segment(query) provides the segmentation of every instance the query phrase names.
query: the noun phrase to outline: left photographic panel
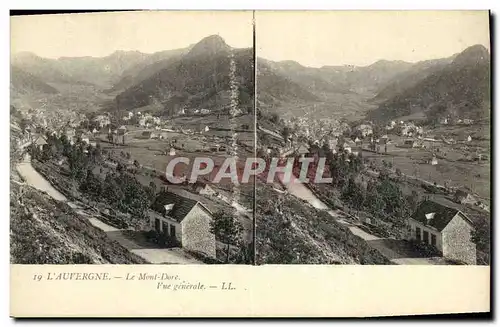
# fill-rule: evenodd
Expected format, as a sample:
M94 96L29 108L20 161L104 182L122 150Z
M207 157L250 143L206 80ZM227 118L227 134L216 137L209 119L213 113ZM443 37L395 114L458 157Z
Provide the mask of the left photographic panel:
M253 181L242 173L248 158L254 158L254 60L252 11L137 11L119 12L11 16L10 143L10 256L11 264L253 264Z

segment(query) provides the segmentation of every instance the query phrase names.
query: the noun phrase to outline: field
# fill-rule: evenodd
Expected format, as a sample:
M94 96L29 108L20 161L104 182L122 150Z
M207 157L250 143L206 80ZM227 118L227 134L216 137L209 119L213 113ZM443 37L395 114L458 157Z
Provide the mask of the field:
M140 171L135 176L142 185L149 185L152 181L158 189L165 187L171 191L202 202L213 212L221 210L232 210L234 206L243 211L238 217L244 228L244 237L247 241L251 241L253 228L252 223L251 210L253 203L253 182L251 178L247 184L242 184L235 188L230 178L223 178L219 184L209 184L219 195L215 196L207 196L196 194L189 185L175 185L166 182L164 178L167 165L170 160L177 157L188 157L191 165L196 157L207 157L212 159L216 166L222 164L230 155L222 151L213 155L209 148L214 145L213 139L215 135L211 130L203 135L188 135L176 132L168 132L166 139L147 139L141 138L142 129L132 127L127 135L126 145L114 145L107 142L105 134L100 136L101 146L113 160L131 166L136 159L141 166ZM99 174L103 177L114 168L105 166L94 168L94 173ZM176 174L185 174L189 172L190 167L179 163L175 170ZM239 158L243 161L253 154L240 147L238 151ZM237 137L241 140L248 140L250 133L239 133ZM205 178L198 178L209 181L215 177L216 169ZM170 155L170 143L176 148L174 155ZM130 159L126 158L126 153L130 154ZM232 200L236 200L237 204L232 204Z
M490 197L490 181L491 173L489 160L474 161L471 156L475 154L477 149L484 149L484 140L473 140L472 142L451 145L440 142L434 142L425 148L405 148L392 146L388 146L388 150L387 154L379 154L367 151L363 151L363 157L371 160L381 166L383 161L390 163L394 169L399 168L403 174L413 176L432 183L437 183L438 185L468 189L481 198L489 201ZM389 136L396 144L403 144L402 138ZM434 152L438 162L436 166L429 163L431 159ZM484 153L487 151L478 151L478 153Z

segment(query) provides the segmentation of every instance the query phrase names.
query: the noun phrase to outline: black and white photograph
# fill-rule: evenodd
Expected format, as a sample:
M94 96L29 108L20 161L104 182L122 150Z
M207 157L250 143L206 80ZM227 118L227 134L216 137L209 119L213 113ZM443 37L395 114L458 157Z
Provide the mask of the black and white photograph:
M254 88L253 13L249 11L138 11L11 16L10 143L10 252L12 264L253 264L253 183L231 183L232 177L222 174L227 157L238 163L254 156Z
M382 317L459 314L491 315L491 279L494 201L493 98L494 10L480 9L444 10L388 9L382 5L322 10L259 10L234 3L207 8L182 9L183 2L170 9L11 10L6 31L10 52L5 59L11 71L5 77L5 99L9 108L9 177L8 248L4 262L9 263L10 317L163 318L255 318Z
M257 156L272 164L273 158L280 157L282 172L256 180L256 259L259 264L429 265L490 265L491 149L491 110L489 13L484 11L277 11L273 12L256 12L256 80Z

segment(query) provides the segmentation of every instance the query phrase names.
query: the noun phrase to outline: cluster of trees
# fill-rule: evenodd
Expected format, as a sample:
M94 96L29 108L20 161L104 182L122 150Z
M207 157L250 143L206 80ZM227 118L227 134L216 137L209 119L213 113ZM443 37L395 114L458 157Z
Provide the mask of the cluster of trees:
M352 178L348 180L347 184L342 191L342 200L355 210L360 210L369 212L372 216L392 224L392 226L396 227L394 231L404 232L406 227L407 219L416 209L419 202L419 197L417 192L413 191L411 195L404 195L398 183L390 178L388 174L381 173L377 179L372 179L366 182L366 187Z
M113 207L123 212L128 212L136 219L142 220L147 218L147 211L155 198L156 188L149 186L144 186L137 181L137 179L129 174L121 172L106 174L104 180L98 177L89 168L85 178L80 183L80 190L96 201L100 201L104 200Z
M341 144L338 152L334 154L326 147L324 149L327 153L327 163L330 169L330 173L333 180L331 184L341 192L341 200L350 207L356 210L369 212L374 217L390 223L399 230L405 230L407 218L415 210L419 200L418 195L415 191L409 196L404 195L397 181L392 180L389 175L389 170L385 169L380 172L378 178L365 180L365 177L361 175L365 165L361 153L357 155L349 154L344 152ZM384 168L389 168L387 164Z
M243 256L242 261L251 262L251 250L242 240L243 227L236 217L234 213L227 212L222 210L214 213L214 218L211 222L211 232L215 235L216 239L226 245L226 263L230 262L231 247L238 247L237 257Z
M144 186L133 176L127 173L121 164L117 167L116 172L108 173L104 176L99 176L93 172L95 168L99 167L103 160L103 152L99 144L94 147L83 142L79 138L72 146L65 135L58 137L51 135L47 135L47 144L41 149L35 146L30 149L32 157L41 161L66 159L69 169L69 176L77 183L79 190L95 201L104 201L113 207L121 211L130 213L135 219L141 219L146 217L147 211L155 197L156 191L156 186L153 182L148 186Z

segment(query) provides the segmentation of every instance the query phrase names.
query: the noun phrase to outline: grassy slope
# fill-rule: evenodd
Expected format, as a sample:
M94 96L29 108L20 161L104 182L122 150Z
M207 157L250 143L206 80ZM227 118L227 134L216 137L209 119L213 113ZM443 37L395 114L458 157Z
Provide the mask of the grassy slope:
M11 215L10 227L11 263L18 264L143 264L144 260L134 255L117 243L109 239L105 233L93 226L84 218L74 212L67 204L53 200L46 194L27 186L11 183L10 211Z
M275 192L267 185L259 183L257 187L257 256L259 264L390 264L390 262L377 251L369 247L365 241L354 235L345 227L338 223L328 213L316 209L290 195L281 195Z

